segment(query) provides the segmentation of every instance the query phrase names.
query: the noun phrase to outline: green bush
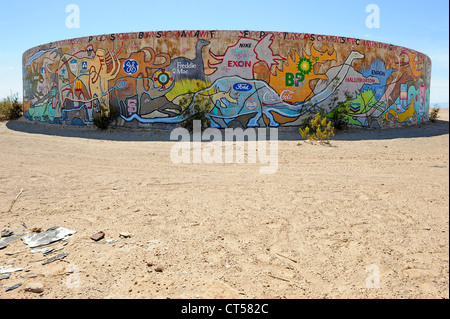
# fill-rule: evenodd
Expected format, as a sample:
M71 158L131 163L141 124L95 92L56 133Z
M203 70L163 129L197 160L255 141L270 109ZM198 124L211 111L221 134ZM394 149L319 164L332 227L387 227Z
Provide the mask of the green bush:
M347 130L348 128L348 119L347 117L350 111L350 108L348 104L344 103L339 103L337 107L329 114L333 122L333 125L336 130Z
M180 104L184 109L182 113L184 115L188 118L179 125L191 132L193 131L193 124L195 120L201 120L201 126L202 130L206 128L210 127L210 122L207 116L209 113L209 102L208 98L197 94L197 98L194 102L191 109L188 104L189 98L188 96L185 100L180 101Z
M310 121L309 125L304 128L305 129L300 128L299 131L302 137L307 139L310 141L318 141L323 144L325 140L327 140L330 136L334 136L334 128L331 124L331 121L327 120L327 118L323 116L319 113L316 113L315 118Z
M431 122L435 122L438 118L439 117L439 113L440 109L438 108L432 108L429 115L429 119Z

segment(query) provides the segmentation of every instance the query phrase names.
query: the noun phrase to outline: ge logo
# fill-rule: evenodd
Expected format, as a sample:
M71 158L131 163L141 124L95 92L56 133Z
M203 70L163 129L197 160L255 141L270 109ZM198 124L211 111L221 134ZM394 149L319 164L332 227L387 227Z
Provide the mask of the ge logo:
M137 61L131 59L126 61L125 61L123 69L124 69L125 73L132 75L138 72L139 66Z

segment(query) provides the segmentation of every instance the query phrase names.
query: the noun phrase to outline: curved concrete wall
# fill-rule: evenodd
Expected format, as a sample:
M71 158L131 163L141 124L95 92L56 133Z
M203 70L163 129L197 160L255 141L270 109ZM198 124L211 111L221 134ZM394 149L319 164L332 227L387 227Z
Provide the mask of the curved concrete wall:
M314 34L256 31L157 31L93 36L50 43L29 50L23 54L23 73L25 116L33 121L75 125L91 125L94 115L108 114L113 107L121 114L117 125L136 127L152 127L157 123L176 124L182 122L199 108L205 109L213 127L261 127L296 126L313 113L322 110L329 114L339 105L345 104L348 109L347 119L351 125L376 128L400 124L416 124L427 120L430 106L430 90L431 62L428 56L407 48L367 40Z

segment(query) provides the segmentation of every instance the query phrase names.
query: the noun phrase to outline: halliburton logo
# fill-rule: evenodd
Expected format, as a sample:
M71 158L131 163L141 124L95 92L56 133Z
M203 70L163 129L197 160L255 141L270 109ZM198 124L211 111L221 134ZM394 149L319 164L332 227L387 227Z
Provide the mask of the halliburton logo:
M250 91L252 89L252 85L247 83L237 83L233 85L233 89L237 91L243 92Z

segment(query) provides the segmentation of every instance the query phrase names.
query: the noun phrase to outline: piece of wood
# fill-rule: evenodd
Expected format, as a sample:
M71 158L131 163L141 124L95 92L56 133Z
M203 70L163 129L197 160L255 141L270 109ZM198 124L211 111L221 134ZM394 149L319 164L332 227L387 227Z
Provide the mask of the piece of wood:
M13 206L19 197L22 193L23 191L23 187L18 194L12 202L9 208L8 213L10 213L13 207Z
M295 263L299 263L297 261L291 258L278 253L275 253L279 256L285 258Z

